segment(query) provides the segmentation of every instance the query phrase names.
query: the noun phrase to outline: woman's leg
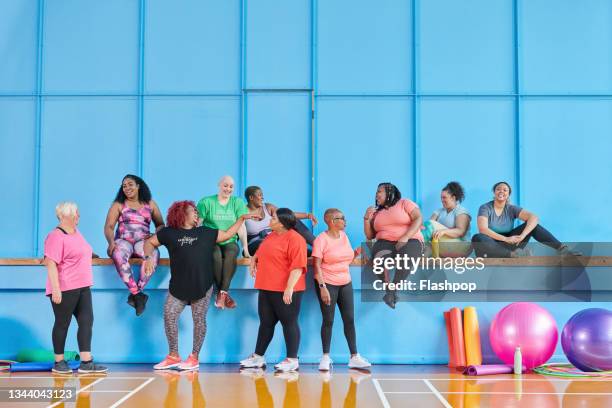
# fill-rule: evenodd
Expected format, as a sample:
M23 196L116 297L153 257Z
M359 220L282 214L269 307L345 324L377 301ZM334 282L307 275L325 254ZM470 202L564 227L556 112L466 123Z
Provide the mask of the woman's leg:
M220 247L222 254L222 274L220 290L224 291L228 291L232 279L236 271L236 261L239 251L238 245L234 242L221 246Z
M79 299L78 289L62 292L62 301L58 304L51 302L55 318L54 325L52 331L52 340L56 361L64 360L64 349L68 330L71 320L73 312Z
M298 322L298 318L300 309L302 296L303 292L294 292L292 298L292 304L286 305L283 301L283 292L274 292L273 303L276 313L283 327L283 331L286 345L287 354L287 358L298 358L298 353L300 338L300 330Z
M218 291L222 290L221 289L222 280L223 262L223 258L222 251L220 245L215 245L213 251L213 270L215 285Z
M207 328L206 319L206 315L209 307L210 299L212 295L212 287L209 289L204 297L195 301L191 302L192 315L193 321L193 344L192 355L198 356L205 338Z
M385 258L392 257L395 255L396 251L394 242L385 240L379 240L374 243L372 250L372 262L375 264L379 264L381 265ZM389 276L389 272L386 268L381 276L384 283L388 283L390 280Z
M562 243L555 238L547 229L538 224L526 237L517 247L523 248L526 246L530 238L533 237L537 241L554 249L559 249L562 247ZM526 223L524 223L514 229L508 234L509 236L516 235L520 235L523 231L526 226Z
M326 305L321 298L321 290L318 286L318 283L315 281L316 292L319 302L322 315L321 336L323 354L329 354L331 341L334 318L336 305L338 300L339 286L331 285L326 285L330 295L330 305Z
M339 287L337 298L337 303L343 322L344 332L351 355L357 354L356 337L356 333L354 321L354 299L352 281L347 284Z
M258 297L258 313L260 321L255 351L255 354L262 356L264 355L271 340L272 340L274 333L274 329L278 321L272 302L270 298L274 292L259 290Z
M133 274L129 260L134 250L134 246L128 241L121 239L115 239L115 249L113 250L112 257L116 269L119 275L128 288L131 294L137 294L139 290L138 286L133 276Z
M178 319L187 303L174 297L169 293L168 293L164 307L164 325L167 339L169 346L169 354L171 355L178 356Z
M77 337L81 359L83 361L91 360L91 357L88 355L91 351L92 331L94 318L91 291L89 287L85 288L79 289L79 298L73 313L77 321L78 326Z
M308 245L312 246L313 243L315 239L315 237L311 231L301 220L297 220L295 227L295 229L306 241Z
M477 257L503 258L507 258L511 257L511 249L506 245L503 242L497 241L486 235L481 233L473 235L472 240L473 246Z
M141 271L138 282L138 290L142 291L155 271L159 261L159 251L156 247L151 255L151 260L153 263L153 273L148 276ZM144 258L144 244L145 240L139 240L134 245L134 252L139 258Z
M422 257L423 253L424 247L422 242L416 239L409 239L401 248L397 250L397 253L403 257L405 255L411 260ZM405 279L409 274L414 266L415 265L411 262L408 263L410 269L402 268L396 270L393 281L394 283L398 283Z

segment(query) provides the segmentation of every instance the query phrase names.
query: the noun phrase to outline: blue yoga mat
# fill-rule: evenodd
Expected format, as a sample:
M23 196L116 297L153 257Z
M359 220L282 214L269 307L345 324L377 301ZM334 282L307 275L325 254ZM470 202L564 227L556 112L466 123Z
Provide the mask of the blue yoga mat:
M9 372L29 372L46 371L50 371L55 363L49 362L24 362L20 363L14 363L10 364ZM78 361L68 361L68 364L71 369L77 369L81 363Z

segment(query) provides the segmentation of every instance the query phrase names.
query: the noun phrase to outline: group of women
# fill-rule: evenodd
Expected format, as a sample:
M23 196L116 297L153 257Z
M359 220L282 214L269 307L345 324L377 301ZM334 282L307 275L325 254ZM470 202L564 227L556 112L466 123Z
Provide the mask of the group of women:
M274 367L280 371L298 370L298 350L300 338L298 319L306 275L308 246L312 247L315 287L322 314L321 336L323 352L319 367L323 371L331 369L330 344L336 304L340 311L350 352L349 368L368 368L371 364L358 353L356 343L353 293L349 266L356 255L345 232L346 220L340 209L328 209L323 216L328 229L315 237L300 220L308 219L317 224L314 214L297 212L265 202L262 189L256 186L249 186L245 192L246 203L234 195L234 180L226 175L220 180L218 193L201 199L197 205L191 201L177 201L170 206L165 223L146 183L135 175L126 175L107 215L104 231L108 244L108 254L129 291L128 302L140 316L146 308L147 296L143 291L159 261L158 246L165 245L169 252L171 277L164 309L164 324L170 352L155 368L193 370L199 367L199 354L206 332L206 313L216 285L215 306L221 309L236 307L236 302L229 294L230 284L236 269L236 260L240 251L236 241L240 240L244 257L251 257L250 270L258 290L258 311L260 322L254 353L240 362L242 367L259 368L266 365L264 356L278 322L282 324L288 357ZM48 236L45 242L45 259L48 270L47 295L51 297L55 320L52 336L56 358L55 372L64 373L71 372L63 356L67 330L73 314L77 319L82 372L103 372L107 369L93 363L90 353L93 313L90 288L92 284L91 258L92 250L77 229L79 214L75 203L60 203L55 210L60 224ZM364 231L368 240L375 240L372 257L386 257L405 254L416 259L423 254L425 239L434 239L450 244L447 256L466 256L471 250L469 235L470 215L460 204L465 195L460 184L452 181L441 190L442 207L424 224L420 210L414 202L401 196L399 189L391 183L381 183L376 191L375 206L368 208L364 216ZM478 214L479 233L472 238L477 256L518 256L526 254L525 245L531 237L564 253L571 252L538 223L537 216L509 202L511 189L508 183L500 182L493 186L494 199L480 207ZM184 362L178 354L178 318L187 304L191 306L194 323L194 340L192 352ZM134 275L129 262L131 256L145 259L138 280ZM398 298L396 291L388 291L382 299L393 309ZM408 270L396 271L394 281L405 279ZM525 223L514 229L516 218ZM155 234L150 232L151 222L156 226Z

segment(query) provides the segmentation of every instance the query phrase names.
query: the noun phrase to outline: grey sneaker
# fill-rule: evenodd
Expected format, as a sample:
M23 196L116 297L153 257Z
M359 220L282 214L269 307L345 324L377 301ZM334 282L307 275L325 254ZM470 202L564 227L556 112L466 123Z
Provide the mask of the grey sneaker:
M67 362L64 360L60 360L62 361L55 362L53 367L52 370L53 373L62 374L72 374L72 370L69 366Z
M95 364L92 359L91 361L87 362L82 361L78 369L79 374L80 373L105 373L108 371L107 367Z

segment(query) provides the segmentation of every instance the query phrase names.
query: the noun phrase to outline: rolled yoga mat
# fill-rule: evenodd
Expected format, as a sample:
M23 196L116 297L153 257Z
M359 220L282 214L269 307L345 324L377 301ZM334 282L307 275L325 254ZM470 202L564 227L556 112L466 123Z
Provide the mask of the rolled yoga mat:
M475 307L470 306L464 309L463 322L465 347L466 361L466 365L470 366L474 365L477 366L482 364L482 357L481 346L477 313Z
M455 362L457 367L466 367L465 346L463 332L462 315L460 309L455 307L450 310L450 320L451 330L453 342L453 349L456 358Z
M54 362L25 362L23 363L11 363L9 370L11 372L30 372L45 371L49 371L53 368ZM77 369L81 363L78 361L68 361L68 364L71 369Z
M45 362L54 361L55 355L52 350L38 349L22 349L17 353L16 360L19 362ZM66 361L73 360L79 360L79 356L77 352L73 351L64 351L64 357Z
M465 368L464 373L465 375L472 376L490 375L499 374L513 374L513 367L508 365L498 364L493 365L471 365ZM526 372L526 368L523 366L523 372Z
M457 366L455 353L453 349L453 340L451 328L450 318L450 314L449 310L444 312L444 317L447 336L448 343L449 357L448 367L453 368Z

